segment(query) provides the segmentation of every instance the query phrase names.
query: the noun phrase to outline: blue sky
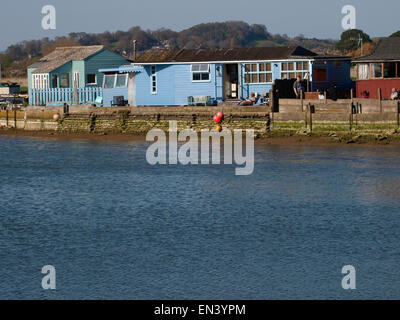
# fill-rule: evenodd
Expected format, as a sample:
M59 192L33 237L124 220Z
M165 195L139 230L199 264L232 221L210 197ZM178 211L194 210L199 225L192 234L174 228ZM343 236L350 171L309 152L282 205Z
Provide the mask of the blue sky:
M20 41L65 35L71 32L96 32L126 30L133 26L140 26L144 29L154 29L162 27L170 28L178 31L198 23L233 20L242 20L249 23L265 24L270 32L292 35L303 34L308 37L329 38L338 39L342 31L341 24L342 15L341 8L345 5L353 5L357 11L357 28L362 29L372 36L386 36L400 29L400 0L392 0L376 1L370 0L308 0L302 1L284 0L144 0L14 0L2 3L1 8L0 30L2 30L0 40L0 50L4 50L9 45ZM41 10L43 6L49 4L54 5L57 13L57 30L46 31L41 28L42 15Z

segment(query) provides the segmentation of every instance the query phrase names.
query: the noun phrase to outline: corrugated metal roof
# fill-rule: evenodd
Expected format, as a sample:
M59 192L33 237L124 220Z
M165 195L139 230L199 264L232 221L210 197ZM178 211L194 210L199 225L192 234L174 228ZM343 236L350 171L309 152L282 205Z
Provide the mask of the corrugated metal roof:
M99 69L98 71L102 73L114 73L119 72L119 68L118 67L116 68L107 68Z
M372 54L354 60L355 62L370 61L375 61L396 60L400 60L400 38L394 37L392 38L387 38L381 39Z
M48 73L54 70L71 61L76 61L83 60L92 55L104 49L104 46L101 45L97 46L86 46L64 47L60 47L56 48L53 52L45 56L38 61L42 63L33 73L37 74L40 73Z
M99 69L99 72L106 73L127 73L132 72L136 73L143 72L144 70L143 66L131 65L124 65L117 68L109 68Z
M159 49L148 50L140 54L134 63L167 63L198 62L217 62L240 61L274 60L275 60L299 57L303 58L308 57L314 57L318 54L299 46L292 46L290 47L259 47L224 49L183 49L179 50Z
M119 71L120 73L124 73L128 72L139 73L144 71L144 68L141 66L127 65L119 67Z

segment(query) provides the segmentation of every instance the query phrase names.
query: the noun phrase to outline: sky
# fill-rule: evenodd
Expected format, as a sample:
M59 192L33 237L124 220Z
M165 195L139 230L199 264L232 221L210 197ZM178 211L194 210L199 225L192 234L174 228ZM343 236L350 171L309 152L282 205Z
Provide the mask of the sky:
M373 0L307 0L301 1L285 0L132 0L14 0L2 2L0 10L0 51L4 50L10 45L24 40L28 40L67 35L71 32L84 32L97 33L107 31L127 30L134 26L152 30L163 27L178 31L200 23L239 20L249 23L265 24L270 33L287 34L291 36L302 34L308 37L314 37L326 39L338 39L343 31L342 26L342 7L346 5L353 5L356 9L356 27L373 37L386 36L400 29L400 0L385 0L381 1ZM56 30L42 30L42 20L44 16L41 12L44 5L53 5L56 10Z

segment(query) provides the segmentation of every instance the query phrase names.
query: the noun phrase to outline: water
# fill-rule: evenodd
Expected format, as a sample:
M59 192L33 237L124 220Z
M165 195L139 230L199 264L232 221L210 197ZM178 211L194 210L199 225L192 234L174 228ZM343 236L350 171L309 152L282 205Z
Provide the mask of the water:
M102 142L0 137L0 299L369 299L400 299L400 150L394 147L330 146L325 147L311 146L273 147L256 144L255 173L251 176L237 177L232 166L150 166L145 161L146 142ZM354 265L357 271L357 291L346 291L341 288L342 268L346 265ZM43 291L41 268L52 264L57 270L57 291Z

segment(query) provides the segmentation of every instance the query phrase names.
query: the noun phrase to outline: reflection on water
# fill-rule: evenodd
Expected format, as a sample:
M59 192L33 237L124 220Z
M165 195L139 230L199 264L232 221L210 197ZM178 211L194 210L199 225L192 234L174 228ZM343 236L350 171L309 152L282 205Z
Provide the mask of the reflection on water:
M145 161L146 142L123 143L32 139L0 137L0 298L113 299L291 299L327 298L331 299L400 298L399 206L400 200L400 151L393 147L334 146L320 147L316 146L274 147L256 144L255 172L252 176L236 177L232 166L150 166ZM57 292L46 292L41 289L41 268L49 263L57 268ZM348 292L341 289L341 268L349 263L357 268L357 291Z

